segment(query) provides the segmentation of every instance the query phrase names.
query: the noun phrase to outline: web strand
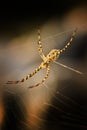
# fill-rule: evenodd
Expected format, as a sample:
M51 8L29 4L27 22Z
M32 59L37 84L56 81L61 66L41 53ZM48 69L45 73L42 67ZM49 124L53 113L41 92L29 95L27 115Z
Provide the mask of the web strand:
M55 64L56 62L56 64L61 66L65 68L70 70L79 74L83 74L83 73L77 70L65 65L59 62L54 61Z

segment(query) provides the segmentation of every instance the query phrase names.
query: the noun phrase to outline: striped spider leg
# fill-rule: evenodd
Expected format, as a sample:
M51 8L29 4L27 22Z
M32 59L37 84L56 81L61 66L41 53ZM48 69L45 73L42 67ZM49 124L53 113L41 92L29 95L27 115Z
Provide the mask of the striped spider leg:
M71 44L76 34L77 30L77 27L73 32L71 37L69 41L64 47L64 48L58 50L56 49L52 49L47 55L47 56L44 55L42 45L41 43L40 30L38 30L38 43L37 41L38 45L38 50L39 54L43 61L42 62L39 67L34 70L34 71L23 78L23 79L15 81L9 81L5 84L16 84L21 83L27 80L31 77L35 75L36 73L42 69L47 69L45 77L43 78L41 82L31 86L28 88L32 88L37 87L45 82L46 79L48 78L50 70L50 63L55 62L56 64L56 61L60 54L68 48ZM71 70L76 72L79 73L79 71L77 71L71 68L60 63L59 65L60 65L66 68L71 69Z
M24 77L20 80L12 81L7 81L6 85L7 84L15 84L22 83L27 80L33 76L39 71L43 68L42 63L40 66L36 68L33 72ZM43 60L46 58L44 54L43 55L43 50L41 42L40 34L40 30L38 30L38 43L37 41L38 46L38 50L39 54ZM49 72L50 68L49 70L50 66L46 66L46 68L48 68L46 76L45 75L44 80L41 81L44 82L44 81L48 76ZM44 65L44 67L45 67L45 66ZM36 84L36 86L37 86L37 85Z

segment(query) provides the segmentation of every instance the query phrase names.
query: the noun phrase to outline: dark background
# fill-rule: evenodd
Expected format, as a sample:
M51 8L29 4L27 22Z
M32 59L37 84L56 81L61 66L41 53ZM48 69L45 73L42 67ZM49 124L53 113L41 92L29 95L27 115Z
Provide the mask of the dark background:
M10 35L12 32L13 34L18 30L19 26L22 26L27 23L30 23L32 30L32 26L34 29L34 26L41 25L46 21L53 17L58 17L59 20L62 21L61 20L66 14L68 12L77 7L82 5L86 6L87 5L87 1L83 0L84 1L76 0L77 1L71 0L63 0L59 1L34 1L28 3L22 2L18 5L17 3L12 3L6 6L2 6L0 10L0 34L3 36ZM65 81L59 84L63 84L68 86L66 92L63 92L62 90L62 94L64 94L74 99L79 104L76 104L67 100L60 96L58 96L58 99L61 99L65 101L69 106L66 105L61 103L60 101L58 102L54 97L53 102L53 104L57 107L59 107L65 111L63 112L62 112L52 108L49 108L48 113L45 118L47 120L45 123L46 128L47 130L51 129L54 130L60 129L58 130L66 130L71 129L69 130L77 129L81 130L80 129L84 130L87 129L87 98L86 93L82 92L81 94L81 92L77 95L78 91L77 93L78 90L76 90L75 86L86 86L86 83L85 85L81 84L77 84L74 79L73 79L69 81ZM6 115L8 115L8 119L7 116L6 116L3 123L2 130L19 130L25 129L25 125L24 127L17 118L16 116L17 116L21 117L18 119L26 121L24 120L27 118L23 115L22 117L22 111L20 106L18 105L17 101L13 95L8 96L8 94L5 94L5 96L3 99L3 101L5 104ZM84 62L83 58L84 56L84 52L87 49L85 47L81 46L79 51L79 55L77 52L76 54L77 50L75 51L76 57L74 58L81 59L82 62ZM83 45L82 44L83 40L85 45L87 44L86 42L87 40L87 36L84 36L82 41L80 45ZM21 102L20 99L18 99L18 102ZM72 91L76 92L72 94ZM72 55L71 57L73 58L74 56ZM12 99L10 102L9 99ZM23 106L22 103L21 104L21 106ZM7 106L9 106L9 110L8 108ZM81 50L83 50L83 51L82 53ZM13 107L13 108L11 107L12 105ZM33 21L33 25L32 23ZM68 89L68 93L67 91ZM16 119L16 123L15 121Z
M45 1L32 1L26 2L22 1L19 3L14 2L5 4L2 5L1 3L0 12L0 31L11 31L18 28L18 25L19 27L21 23L22 25L27 22L31 24L33 22L34 24L34 22L39 24L43 24L43 23L51 18L56 16L60 21L66 14L66 13L79 6L85 6L87 5L87 1L86 0L80 1L82 0L75 0L77 1L72 0L68 0L64 1L65 0L58 1L60 0L49 1L43 0Z

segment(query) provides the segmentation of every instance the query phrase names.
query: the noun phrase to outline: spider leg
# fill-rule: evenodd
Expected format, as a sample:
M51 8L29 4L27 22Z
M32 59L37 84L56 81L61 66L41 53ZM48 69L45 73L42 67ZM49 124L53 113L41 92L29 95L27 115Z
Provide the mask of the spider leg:
M60 53L61 53L67 49L71 44L76 34L77 30L77 27L73 32L71 37L69 41L64 47L65 48L60 49Z
M39 54L42 59L44 60L45 59L45 55L43 54L43 50L41 42L40 29L38 29L38 42L37 40Z
M45 76L40 83L38 83L35 85L30 86L28 87L29 89L32 88L37 87L43 84L48 77L50 72L50 66L48 64L46 75Z
M33 76L39 71L41 71L39 70L43 68L40 66L39 67L34 70L34 71L23 78L23 79L15 81L9 81L5 84L16 84L21 83L27 80Z

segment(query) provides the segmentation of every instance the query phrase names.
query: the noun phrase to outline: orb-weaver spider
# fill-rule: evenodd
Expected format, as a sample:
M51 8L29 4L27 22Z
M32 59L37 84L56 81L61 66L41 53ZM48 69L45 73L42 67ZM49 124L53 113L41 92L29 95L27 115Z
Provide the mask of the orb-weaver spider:
M47 56L44 55L42 46L41 41L40 31L38 28L38 43L37 41L38 46L38 50L39 54L43 61L42 62L40 65L40 66L37 67L34 71L23 78L23 79L15 81L9 81L5 84L16 84L21 83L27 80L31 77L35 75L36 73L42 69L46 68L47 70L46 74L42 81L41 82L31 86L28 88L32 88L37 87L45 82L46 79L48 78L50 70L50 65L53 61L54 62L64 67L76 72L80 74L82 74L82 72L76 70L60 63L55 61L57 60L57 59L63 51L65 51L71 44L76 34L77 30L77 27L73 32L71 37L69 41L64 47L65 48L60 49L56 50L58 49L52 49L47 55Z

